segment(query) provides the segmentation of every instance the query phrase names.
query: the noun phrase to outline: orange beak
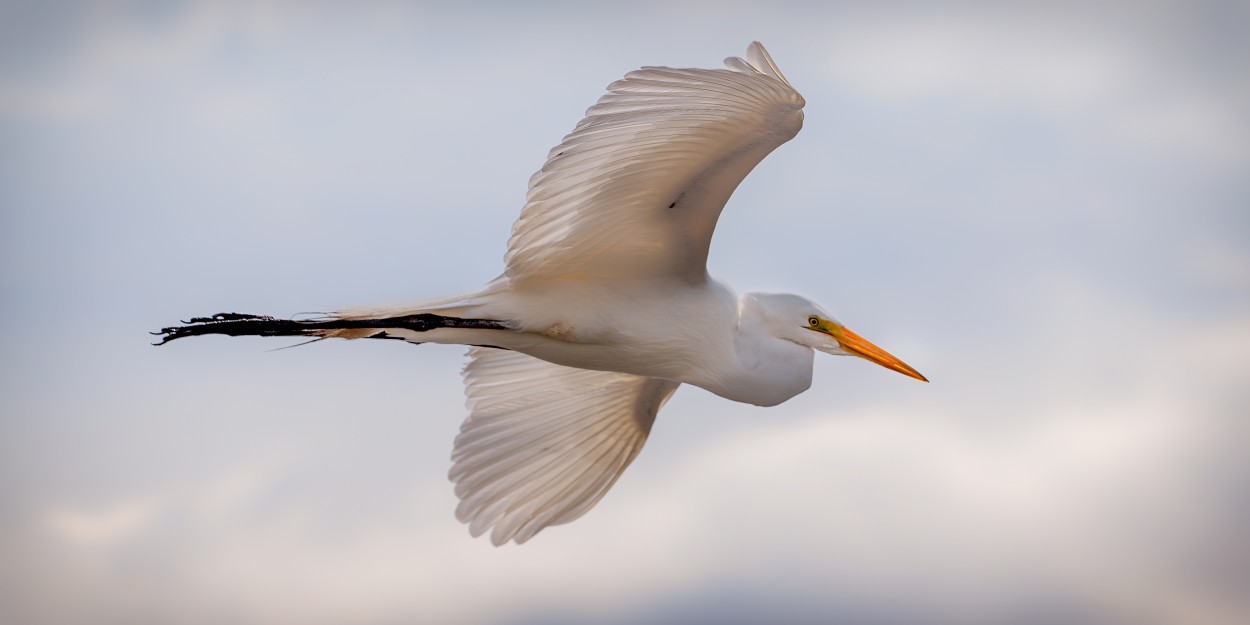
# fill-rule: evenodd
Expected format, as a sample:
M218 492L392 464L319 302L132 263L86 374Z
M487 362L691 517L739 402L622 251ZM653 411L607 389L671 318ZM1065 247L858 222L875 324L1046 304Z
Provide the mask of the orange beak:
M913 368L887 352L846 328L830 324L827 328L821 328L836 340L844 351L905 375L925 382L929 381Z

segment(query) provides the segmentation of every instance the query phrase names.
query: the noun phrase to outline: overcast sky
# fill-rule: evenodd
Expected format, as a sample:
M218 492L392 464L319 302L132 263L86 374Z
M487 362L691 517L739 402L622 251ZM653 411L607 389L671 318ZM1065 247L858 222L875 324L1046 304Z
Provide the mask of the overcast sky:
M999 3L498 3L326 3L0 2L0 564L0 620L9 623L471 624L780 623L1230 624L1250 621L1250 158L1250 13L1243 2L1054 3L1010 10ZM342 341L271 352L288 341L210 337L153 348L147 332L192 316L232 310L277 315L412 300L473 289L495 276L530 174L610 81L641 65L714 67L758 38L807 101L805 130L751 174L724 211L709 261L711 272L741 289L801 292L929 376L928 386L855 359L819 357L812 390L774 409L750 408L684 386L661 413L646 449L602 502L578 522L545 530L526 545L495 548L454 520L448 456L463 410L458 347Z

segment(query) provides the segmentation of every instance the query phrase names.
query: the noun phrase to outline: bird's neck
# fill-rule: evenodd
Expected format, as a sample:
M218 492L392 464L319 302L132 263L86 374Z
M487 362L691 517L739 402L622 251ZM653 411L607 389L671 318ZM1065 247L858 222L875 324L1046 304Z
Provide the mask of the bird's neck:
M752 315L745 315L740 318L732 345L733 357L719 372L718 382L712 391L731 400L763 406L777 405L808 389L812 380L814 350L773 335Z

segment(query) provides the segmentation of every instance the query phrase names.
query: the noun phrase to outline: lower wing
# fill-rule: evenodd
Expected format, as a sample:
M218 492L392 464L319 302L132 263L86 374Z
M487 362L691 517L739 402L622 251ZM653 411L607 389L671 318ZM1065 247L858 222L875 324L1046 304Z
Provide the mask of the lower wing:
M460 501L456 514L475 537L491 529L491 541L498 546L510 540L523 543L545 527L565 523L580 517L598 502L639 452L660 409L680 383L620 373L577 369L556 365L516 352L472 346L463 375L470 414L455 441L450 476Z

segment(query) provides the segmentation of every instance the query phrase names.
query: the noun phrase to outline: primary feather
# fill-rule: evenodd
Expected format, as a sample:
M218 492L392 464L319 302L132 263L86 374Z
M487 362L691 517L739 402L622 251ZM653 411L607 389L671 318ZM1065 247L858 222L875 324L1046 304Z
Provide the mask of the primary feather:
M712 234L723 205L743 178L769 153L801 130L803 98L786 82L758 43L751 44L748 60L728 58L726 70L647 67L630 73L612 85L561 144L552 149L543 168L532 176L526 204L516 222L506 256L506 277L515 282L572 275L599 277L702 277Z

